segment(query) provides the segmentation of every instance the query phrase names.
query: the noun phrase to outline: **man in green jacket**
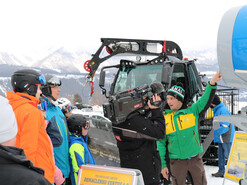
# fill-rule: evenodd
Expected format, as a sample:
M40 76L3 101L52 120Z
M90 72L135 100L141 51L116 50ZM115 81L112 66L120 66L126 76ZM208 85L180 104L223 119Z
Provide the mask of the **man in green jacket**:
M184 89L180 86L176 85L169 89L167 95L167 102L170 108L165 110L166 135L165 139L157 142L157 146L160 153L161 160L162 164L162 169L161 173L167 180L169 174L165 159L166 147L166 143L168 140L168 148L170 163L172 182L173 185L184 185L185 183L187 172L189 171L192 177L194 184L199 185L206 185L207 183L205 172L202 160L199 155L203 150L202 144L200 142L198 128L198 124L199 114L204 111L208 109L214 96L217 86L216 82L221 81L221 75L219 71L212 78L208 84L203 95L197 102L193 104L189 107L185 107L183 104L185 93Z

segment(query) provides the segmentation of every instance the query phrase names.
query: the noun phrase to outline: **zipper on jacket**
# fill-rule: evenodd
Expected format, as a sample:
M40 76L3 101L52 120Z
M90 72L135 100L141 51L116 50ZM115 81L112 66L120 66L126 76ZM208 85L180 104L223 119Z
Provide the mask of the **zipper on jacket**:
M56 120L56 122L57 126L61 135L62 136L63 136L60 128L57 122Z
M170 137L168 137L168 152L170 152L170 148L171 144L170 141Z
M197 139L196 140L196 135L194 130L193 129L193 133L196 141L199 147L199 143Z
M181 121L179 116L178 118L179 122L181 128L182 130L182 126Z
M171 114L171 122L173 130L174 131L175 130L174 127L173 120L173 116Z

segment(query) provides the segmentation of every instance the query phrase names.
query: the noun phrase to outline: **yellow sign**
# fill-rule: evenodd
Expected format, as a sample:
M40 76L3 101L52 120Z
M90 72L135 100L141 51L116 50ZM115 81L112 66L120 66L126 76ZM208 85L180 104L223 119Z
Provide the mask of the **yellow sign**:
M113 167L109 167L93 165L83 165L85 166L81 166L78 176L78 180L77 185L125 185L132 185L133 181L133 174L130 173L131 169L125 169Z
M228 160L226 173L225 176L227 178L234 181L239 182L240 179L243 179L243 177L245 169L245 164L239 161L239 155L241 160L247 160L247 133L237 132L236 131L235 135L231 150L231 152Z

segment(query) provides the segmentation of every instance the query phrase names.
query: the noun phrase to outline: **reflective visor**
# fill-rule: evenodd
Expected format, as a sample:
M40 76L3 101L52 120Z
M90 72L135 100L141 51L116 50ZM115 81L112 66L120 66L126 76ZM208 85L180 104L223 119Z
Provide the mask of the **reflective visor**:
M87 120L84 125L84 128L87 130L89 130L90 126L89 122Z
M42 73L39 77L39 82L40 80L41 85L45 85L46 83L46 82L45 78L43 74Z
M55 76L53 76L49 81L48 79L48 83L51 85L56 86L61 86L61 80Z

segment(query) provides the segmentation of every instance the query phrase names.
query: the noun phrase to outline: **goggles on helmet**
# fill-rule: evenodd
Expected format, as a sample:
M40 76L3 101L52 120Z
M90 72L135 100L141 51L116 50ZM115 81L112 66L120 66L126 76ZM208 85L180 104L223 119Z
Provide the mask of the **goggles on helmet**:
M84 128L87 130L89 130L90 126L90 123L87 121L86 121L83 127Z
M51 85L56 86L61 86L61 80L55 76L53 76L49 81L48 79L48 83Z
M46 83L46 82L45 78L43 74L42 73L39 77L39 82L40 80L41 85L45 85Z

